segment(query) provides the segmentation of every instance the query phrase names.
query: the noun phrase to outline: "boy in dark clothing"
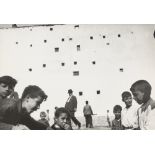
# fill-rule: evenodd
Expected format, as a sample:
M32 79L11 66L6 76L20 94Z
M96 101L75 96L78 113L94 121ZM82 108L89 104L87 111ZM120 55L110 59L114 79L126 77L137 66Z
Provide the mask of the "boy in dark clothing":
M115 105L113 109L113 112L115 116L115 118L112 122L112 130L122 130L121 118L121 114L122 108L120 105Z
M54 124L50 127L54 130L71 130L72 128L71 127L67 122L69 115L68 111L64 108L63 107L61 108L57 108L56 113L55 111Z

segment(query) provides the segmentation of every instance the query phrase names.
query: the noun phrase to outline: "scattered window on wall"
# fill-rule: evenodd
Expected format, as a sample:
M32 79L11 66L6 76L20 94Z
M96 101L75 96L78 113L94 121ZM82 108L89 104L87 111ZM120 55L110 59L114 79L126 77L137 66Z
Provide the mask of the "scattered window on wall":
M122 72L125 70L122 68L120 68L119 71Z
M104 40L106 37L104 34L103 36Z
M50 28L50 31L53 31L53 28Z
M80 45L77 45L77 51L80 51Z
M110 43L106 43L106 45L110 45Z
M55 52L59 52L59 48L57 46L55 49Z
M44 69L46 66L46 64L43 64Z
M61 66L65 66L65 65L64 61L62 64L61 62Z
M93 36L90 36L90 39L93 40Z
M75 25L74 28L79 28L79 25Z
M74 65L77 65L77 61L74 61Z
M74 39L70 38L69 37L69 41L72 41Z
M32 47L32 44L30 44L30 47Z
M44 40L44 43L47 43L47 40Z
M83 92L81 90L79 93L79 96L82 96L83 94Z
M95 65L97 63L95 61L91 61L93 62L91 63Z
M29 68L30 73L32 70L32 68Z
M73 76L79 76L79 71L73 71Z
M100 94L101 93L100 90L97 90L97 94Z
M63 37L61 40L62 42L66 40L64 39Z
M18 44L18 42L15 43Z
M119 35L118 33L118 37L121 37L120 33Z

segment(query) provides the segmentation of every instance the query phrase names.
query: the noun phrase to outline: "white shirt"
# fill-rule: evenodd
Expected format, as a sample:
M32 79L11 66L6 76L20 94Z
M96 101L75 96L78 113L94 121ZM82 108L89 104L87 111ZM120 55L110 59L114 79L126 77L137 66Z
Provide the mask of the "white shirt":
M138 126L138 117L137 113L138 107L136 107L132 105L132 106L128 108L124 108L122 111L121 116L122 125L126 127L137 128Z

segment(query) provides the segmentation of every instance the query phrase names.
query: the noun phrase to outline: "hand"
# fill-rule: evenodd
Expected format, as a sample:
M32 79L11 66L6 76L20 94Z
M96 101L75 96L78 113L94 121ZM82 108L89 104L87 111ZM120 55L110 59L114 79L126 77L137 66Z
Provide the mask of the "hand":
M69 124L65 124L64 127L65 130L71 130L72 129L70 125Z
M20 124L18 125L14 126L13 125L12 130L30 130L27 126Z

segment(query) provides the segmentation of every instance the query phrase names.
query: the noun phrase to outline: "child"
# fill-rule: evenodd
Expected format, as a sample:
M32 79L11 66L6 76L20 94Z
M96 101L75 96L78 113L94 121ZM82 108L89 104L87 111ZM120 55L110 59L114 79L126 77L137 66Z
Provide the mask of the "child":
M132 96L130 92L126 91L122 93L122 100L125 104L126 107L122 110L121 117L122 126L124 130L129 130L127 129L136 130L138 129L138 118L137 113L138 107L136 107L133 105L132 104Z
M68 119L71 119L69 117L69 113L68 112L65 108L61 107L62 108L57 108L56 113L55 111L54 124L50 127L54 130L71 130L72 128L71 127L67 122Z
M109 114L109 110L107 110L107 119L108 127L111 127L111 124Z
M145 80L139 80L132 84L132 85L130 89L133 95L135 101L140 105L141 105L139 109L138 110L138 121L140 129L143 130L155 129L155 122L154 124L155 116L155 102L151 97L151 89L152 89L150 84Z
M43 111L41 113L40 111L40 116L41 120L40 118L39 122L44 124L48 126L50 126L48 120L45 118L47 118L47 114Z
M122 108L120 105L115 105L113 109L113 112L115 116L115 118L112 122L112 130L122 130L121 118L121 114Z

